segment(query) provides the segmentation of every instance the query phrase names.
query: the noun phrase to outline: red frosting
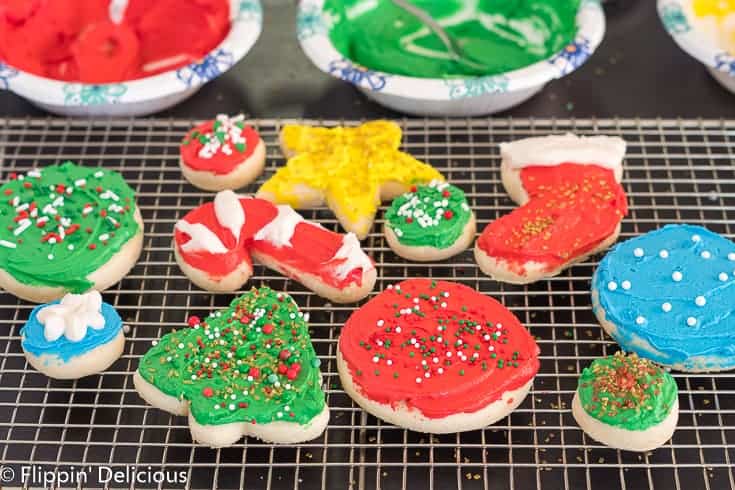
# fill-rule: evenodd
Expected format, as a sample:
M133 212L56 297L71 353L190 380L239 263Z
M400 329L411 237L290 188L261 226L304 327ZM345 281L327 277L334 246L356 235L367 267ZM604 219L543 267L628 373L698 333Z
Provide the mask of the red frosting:
M255 234L278 215L276 206L268 201L256 198L241 198L240 202L245 212L245 223L241 230L239 242L236 242L230 230L221 226L216 217L213 203L206 203L194 209L185 215L183 219L192 224L199 223L204 225L217 235L229 252L222 254L216 254L205 252L184 252L180 247L189 241L190 236L175 228L175 242L179 253L186 263L209 274L213 278L223 277L234 270L245 261L252 266L251 251L266 255L281 264L288 265L300 271L318 276L330 286L343 288L351 284L362 285L362 267L353 268L343 279L335 278L334 269L345 260L331 260L342 245L344 235L327 230L311 222L303 221L296 225L290 246L277 247L265 240L255 240Z
M621 185L616 182L612 171L595 165L565 163L557 166L532 166L523 168L520 172L522 184L529 197L528 203L489 224L479 238L477 244L488 256L507 261L506 267L517 274L524 275L526 263L532 261L544 264L544 271L552 271L582 255L587 254L612 234L627 212L626 194Z
M260 137L256 130L244 124L241 135L246 140L244 152L240 152L235 147L231 147L232 153L228 155L219 150L210 158L203 158L198 155L204 145L195 135L213 135L214 120L209 120L195 127L187 133L180 147L181 158L185 165L197 171L208 171L217 174L228 174L252 155L260 141Z
M417 409L427 418L442 418L453 414L475 412L500 399L503 393L520 388L536 375L539 367L539 350L533 338L514 315L497 301L461 284L427 279L410 279L384 291L352 314L343 328L339 341L340 352L348 366L355 384L363 395L376 402L394 405L401 403Z
M121 24L114 24L109 17L109 0L0 0L0 59L12 66L37 75L60 80L93 83L117 82L149 76L185 65L201 58L221 42L230 29L228 0L130 0Z

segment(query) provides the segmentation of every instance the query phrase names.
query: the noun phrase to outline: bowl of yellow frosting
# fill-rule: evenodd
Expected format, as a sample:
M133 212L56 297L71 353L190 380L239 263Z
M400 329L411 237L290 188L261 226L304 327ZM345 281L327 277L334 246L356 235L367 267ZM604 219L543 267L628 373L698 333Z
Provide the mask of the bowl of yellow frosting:
M517 105L539 92L547 82L567 75L585 63L602 41L605 30L605 18L599 0L409 0L410 4L424 12L433 21L432 25L392 0L301 0L297 23L298 38L305 53L319 69L356 87L370 98L387 107L410 114L436 116L468 116L495 113ZM437 26L453 41L449 48L437 32Z
M675 41L684 51L705 65L715 79L731 92L735 93L735 0L658 0L658 12L664 26Z

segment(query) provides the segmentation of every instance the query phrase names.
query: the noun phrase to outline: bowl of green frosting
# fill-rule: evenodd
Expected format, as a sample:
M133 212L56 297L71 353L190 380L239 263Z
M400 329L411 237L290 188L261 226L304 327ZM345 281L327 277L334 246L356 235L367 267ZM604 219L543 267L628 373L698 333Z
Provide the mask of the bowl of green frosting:
M297 24L298 39L305 53L320 70L354 85L371 99L395 110L412 114L436 116L466 116L488 114L504 110L523 102L541 90L547 82L565 76L578 68L590 57L602 40L605 30L605 18L599 0L408 0L410 4L428 16L434 25L393 0L301 0ZM452 41L450 47L437 31L437 27Z

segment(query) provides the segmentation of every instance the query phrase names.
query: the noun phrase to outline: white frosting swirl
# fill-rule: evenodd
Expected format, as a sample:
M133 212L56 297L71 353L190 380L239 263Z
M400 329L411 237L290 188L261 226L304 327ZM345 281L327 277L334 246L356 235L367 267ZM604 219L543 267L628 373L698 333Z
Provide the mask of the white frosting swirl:
M614 170L621 167L626 150L626 142L619 137L601 136L582 137L568 133L564 135L553 135L528 138L500 144L500 151L503 162L512 168L518 169L530 166L555 166L565 163L592 164Z
M37 314L37 319L44 327L44 335L47 341L52 342L58 339L63 335L71 342L81 341L86 335L88 327L98 330L105 326L105 321L101 312L102 302L101 294L97 290L82 294L66 294L59 303L43 307Z

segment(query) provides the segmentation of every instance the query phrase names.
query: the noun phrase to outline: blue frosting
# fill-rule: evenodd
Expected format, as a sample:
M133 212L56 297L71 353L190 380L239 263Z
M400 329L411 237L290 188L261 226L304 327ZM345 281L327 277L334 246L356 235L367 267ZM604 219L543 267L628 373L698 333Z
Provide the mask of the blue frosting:
M106 303L102 303L101 312L105 322L104 327L98 330L88 327L84 338L77 342L71 342L63 335L54 341L50 342L46 340L44 333L44 326L37 320L37 313L47 306L59 303L59 300L51 303L37 306L33 309L27 322L21 330L23 350L37 356L46 355L55 356L66 363L72 358L86 353L113 340L119 333L122 327L122 320L114 308Z
M684 370L721 370L735 368L735 319L732 314L735 309L735 243L702 227L689 225L669 225L662 228L619 244L603 258L592 280L593 288L599 295L595 307L599 318L603 309L605 318L617 327L611 336L626 350L634 351L661 364Z

